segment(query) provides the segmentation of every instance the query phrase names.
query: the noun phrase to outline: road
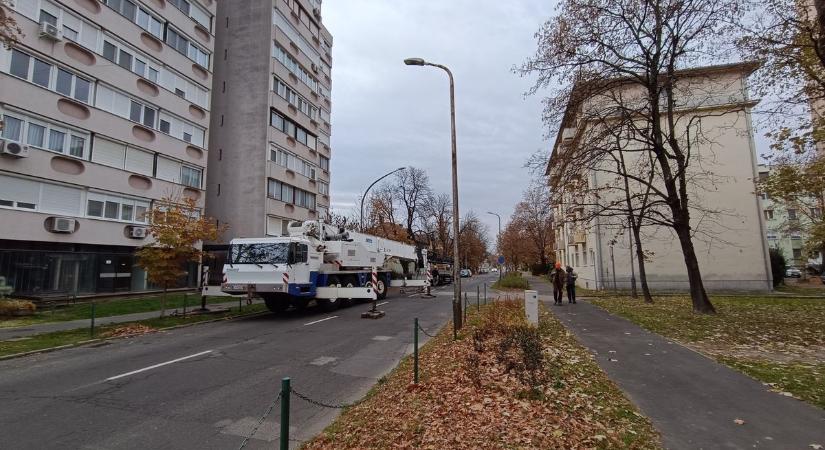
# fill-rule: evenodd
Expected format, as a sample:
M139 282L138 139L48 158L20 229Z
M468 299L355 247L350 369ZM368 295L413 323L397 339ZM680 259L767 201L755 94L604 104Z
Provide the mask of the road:
M412 351L413 318L418 316L421 326L432 333L444 325L451 316L452 285L434 289L435 299L391 293L380 307L388 314L380 320L361 319L359 315L370 305L360 304L328 314L312 309L278 315L268 314L241 320L212 323L0 362L0 448L17 449L237 449L278 394L282 377L291 377L294 390L326 403L350 402L360 398L405 355ZM317 434L335 418L340 410L317 407L293 396L290 421L292 448ZM279 431L279 406L275 408L245 448L276 448ZM463 288L475 298L476 286L496 280L493 274L464 279Z

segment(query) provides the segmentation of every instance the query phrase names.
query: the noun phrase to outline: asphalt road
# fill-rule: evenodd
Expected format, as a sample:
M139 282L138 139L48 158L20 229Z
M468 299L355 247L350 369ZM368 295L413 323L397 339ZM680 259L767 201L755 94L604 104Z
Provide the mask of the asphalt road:
M452 285L436 288L436 298L419 298L392 292L379 308L388 314L380 320L361 319L359 314L370 306L362 303L327 314L313 309L279 315L268 314L241 320L212 323L0 362L0 449L237 449L278 394L282 377L291 377L293 389L328 404L358 400L405 355L412 351L413 317L418 317L422 327L433 333L451 317ZM341 411L315 406L293 396L290 423L292 448L317 434ZM245 448L276 449L280 424L278 404ZM477 285L495 280L494 274L464 279L462 284L474 300Z

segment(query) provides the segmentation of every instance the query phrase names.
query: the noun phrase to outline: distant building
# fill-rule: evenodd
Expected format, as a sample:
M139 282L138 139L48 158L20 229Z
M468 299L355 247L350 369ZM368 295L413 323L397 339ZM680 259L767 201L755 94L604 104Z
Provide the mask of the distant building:
M747 97L746 79L757 66L747 63L684 70L679 73L680 82L692 87L689 92L702 94L679 100L680 119L695 119L704 137L711 137L707 142L697 138L693 149L691 169L698 178L691 185L693 206L724 212L716 215L704 215L697 211L692 212L692 226L696 234L694 244L706 290L771 290L771 276L762 207L754 194L757 169L750 110L756 103ZM600 217L587 221L583 205L609 201L606 196L616 195L617 176L589 168L587 173L578 174L585 188L555 192L555 260L573 267L579 274L577 284L593 289L629 288L634 272L638 284L638 266L635 253L631 254L630 232L622 225L623 217ZM646 269L648 282L652 290L687 290L689 286L681 247L670 227L649 225L642 229L643 248L647 254ZM600 114L582 108L604 108L598 99L571 104L559 129L546 172L549 177L558 176L561 166L557 163L566 151L581 150L578 137L595 125L587 118ZM640 98L638 86L617 84L605 97Z
M761 200L763 216L766 223L766 239L770 248L780 249L789 265L802 269L812 264L822 265L822 256L821 252L814 256L805 254L804 249L808 236L804 231L806 224L810 217L821 217L822 211L815 208L809 211L800 211L796 209L787 207L780 202L776 201L765 193L758 193ZM760 180L768 177L771 171L771 167L760 163L758 167Z
M17 295L37 296L108 293L150 289L144 272L136 265L134 250L150 241L146 234L146 211L168 195L186 195L203 207L209 132L216 2L211 0L12 0L13 16L25 35L11 50L0 47L0 117L3 121L0 161L0 271ZM195 286L197 270L192 266L189 278L180 281L180 286Z
M207 181L207 215L231 226L224 238L286 235L287 223L293 220L326 219L330 202L330 166L332 37L321 21L321 2L317 0L218 0L217 5L218 36L215 44L216 64L213 103L211 149L209 156L210 175Z

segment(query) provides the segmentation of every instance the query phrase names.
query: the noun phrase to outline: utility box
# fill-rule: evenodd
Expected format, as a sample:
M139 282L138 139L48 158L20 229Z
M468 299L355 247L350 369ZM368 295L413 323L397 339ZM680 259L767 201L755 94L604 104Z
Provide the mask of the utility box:
M538 292L533 290L524 290L525 298L525 310L527 321L531 324L537 326L539 321L538 304Z

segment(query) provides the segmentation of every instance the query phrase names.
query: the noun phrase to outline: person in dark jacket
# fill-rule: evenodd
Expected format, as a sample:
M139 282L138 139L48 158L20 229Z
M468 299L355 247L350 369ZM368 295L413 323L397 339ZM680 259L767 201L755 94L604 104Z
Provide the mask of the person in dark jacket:
M567 266L566 283L568 303L576 304L575 283L578 276L574 271L572 267Z
M566 277L565 271L562 268L560 262L556 262L554 270L551 272L550 277L553 285L554 297L554 305L559 305L563 304L563 290L565 285Z

